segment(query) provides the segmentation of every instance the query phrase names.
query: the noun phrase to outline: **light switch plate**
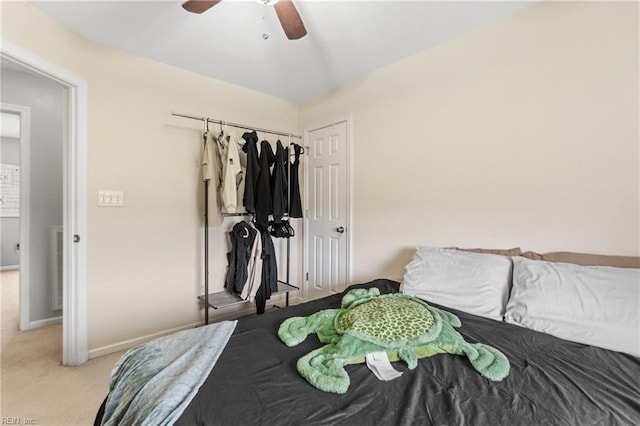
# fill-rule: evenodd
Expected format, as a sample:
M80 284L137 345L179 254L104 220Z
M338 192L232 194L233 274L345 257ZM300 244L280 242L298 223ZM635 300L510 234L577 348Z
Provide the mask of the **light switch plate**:
M105 207L124 207L124 195L123 191L107 190L99 190L98 195L98 206Z

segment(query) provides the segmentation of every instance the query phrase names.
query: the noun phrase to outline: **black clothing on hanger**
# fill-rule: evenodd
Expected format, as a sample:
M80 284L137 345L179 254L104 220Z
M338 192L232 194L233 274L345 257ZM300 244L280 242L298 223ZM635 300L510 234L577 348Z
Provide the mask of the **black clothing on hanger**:
M230 241L232 246L231 251L227 253L228 263L228 268L225 283L225 288L232 293L241 294L248 277L248 265L254 240L258 237L258 232L247 223L243 221L235 224L229 234Z
M279 139L276 145L275 163L272 176L273 217L275 222L280 222L287 211L288 204L287 201L288 190L287 179L287 171L286 169L288 160L285 149Z
M251 132L247 132L242 135L242 138L246 141L242 149L247 155L247 162L245 180L245 186L243 198L243 204L248 213L256 213L256 198L257 184L260 171L260 167L257 148L258 137L255 131Z
M302 218L303 216L299 183L299 174L300 156L303 148L297 144L293 144L295 156L294 160L290 166L290 172L291 174L289 182L290 188L289 213L289 217L296 218ZM287 161L289 161L289 154L287 156ZM290 152L287 149L287 154Z
M255 195L255 208L256 222L260 229L266 229L268 225L269 215L273 213L273 209L271 187L271 178L270 169L275 161L275 155L268 140L263 140L260 144L259 167L259 174L257 180Z

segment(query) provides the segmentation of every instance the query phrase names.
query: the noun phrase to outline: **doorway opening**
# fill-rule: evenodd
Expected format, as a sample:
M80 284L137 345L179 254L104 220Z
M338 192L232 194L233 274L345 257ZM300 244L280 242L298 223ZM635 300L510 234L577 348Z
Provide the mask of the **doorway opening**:
M29 312L24 317L25 327L47 325L49 321L60 321L50 312L59 312L62 317L62 364L72 366L87 362L86 265L86 137L87 85L86 81L63 69L3 39L0 49L3 92L3 102L7 102L6 80L10 73L22 74L21 78L29 78L58 88L61 100L61 155L59 166L62 196L45 188L39 198L60 197L61 214L56 225L47 225L46 231L39 230L37 237L43 237L34 245L36 235L20 235L20 282L27 274L29 286L29 302L26 309L22 309L23 298L21 293L21 326L23 322L23 311ZM20 160L20 179L28 179L27 191L32 194L20 194L20 218L24 223L25 215L29 215L29 225L36 217L47 214L35 201L34 169L45 167L31 153L26 155L21 145ZM35 120L35 108L31 107L30 122L20 130L31 133L29 151L35 151L35 134L43 129L42 119ZM37 303L34 298L33 285L38 274L46 277L40 280L49 283L46 300ZM36 250L48 252L46 273L37 272L32 263ZM52 273L62 280L62 299L51 284ZM23 116L28 115L16 105L6 107L8 112ZM51 310L43 319L38 317L38 311L45 305ZM26 177L23 172L25 158L30 160L28 167L31 171ZM29 234L35 234L35 226L19 227L29 230ZM58 256L61 250L61 256L55 260L55 267L51 267L54 256ZM49 145L41 145L36 150L47 150ZM13 86L7 86L9 92Z

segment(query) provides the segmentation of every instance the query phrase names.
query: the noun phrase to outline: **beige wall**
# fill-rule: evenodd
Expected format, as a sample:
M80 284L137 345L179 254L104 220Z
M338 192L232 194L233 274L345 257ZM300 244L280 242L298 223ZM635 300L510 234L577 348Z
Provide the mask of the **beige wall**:
M287 101L86 42L25 3L8 4L2 3L2 37L88 80L89 106L88 144L88 334L90 351L132 339L200 321L202 313L195 298L202 293L202 232L201 211L196 201L203 191L199 183L199 158L202 123L170 116L172 111L201 116L219 117L230 121L293 132L297 130L297 105ZM211 229L211 290L222 290L227 248L224 235L233 219L227 219L223 226ZM124 190L125 204L123 208L96 207L98 189Z
M380 276L400 278L415 245L450 245L504 248L518 246L532 250L574 250L609 254L640 255L638 80L638 3L554 3L544 2L503 20L370 74L325 96L302 105L300 112L301 129L352 113L353 120L353 281L361 281Z
M42 13L24 0L0 2L1 31L3 38L37 55L54 63L79 76L85 76L87 71L87 54L92 45Z
M235 122L252 124L260 127L296 131L297 107L292 103L109 49L93 46L89 56L90 119L89 180L89 199L94 200L99 189L117 189L125 192L125 208L100 208L89 202L89 306L90 342L95 348L122 338L122 331L133 337L198 321L200 317L196 297L201 294L203 237L201 204L196 202L202 195L202 186L198 185L202 122L170 117L171 111L222 118ZM210 282L212 291L223 290L227 248L226 235L235 217L210 230Z

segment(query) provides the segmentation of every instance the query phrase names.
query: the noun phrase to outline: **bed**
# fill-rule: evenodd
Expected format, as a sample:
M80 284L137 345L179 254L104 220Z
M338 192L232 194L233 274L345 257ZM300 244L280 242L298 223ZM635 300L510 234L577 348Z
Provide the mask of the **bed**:
M419 360L417 367L410 371L403 362L393 362L394 367L403 373L398 379L385 382L378 380L364 364L346 366L351 382L348 391L343 395L319 391L304 380L296 369L296 360L322 345L315 336L310 336L298 346L288 347L278 338L277 331L283 321L293 316L307 316L321 310L339 307L342 296L350 289L375 287L384 295L402 290L399 282L380 279L352 286L343 293L259 315L241 318L213 368L177 420L176 425L413 425L640 425L640 358L630 354L562 339L524 326L462 311L430 301L430 305L444 309L458 316L462 324L458 331L468 342L481 342L500 350L510 362L510 374L500 382L490 381L478 374L464 357L441 354ZM104 402L94 423L100 424L104 409Z

